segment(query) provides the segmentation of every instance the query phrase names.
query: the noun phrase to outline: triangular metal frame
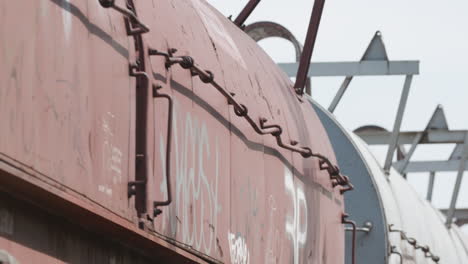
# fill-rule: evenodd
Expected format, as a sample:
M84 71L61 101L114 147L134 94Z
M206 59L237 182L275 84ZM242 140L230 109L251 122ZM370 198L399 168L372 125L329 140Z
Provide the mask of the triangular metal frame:
M386 50L385 45L383 41L381 32L377 31L374 35L365 52L361 60L362 61L389 61L388 56Z

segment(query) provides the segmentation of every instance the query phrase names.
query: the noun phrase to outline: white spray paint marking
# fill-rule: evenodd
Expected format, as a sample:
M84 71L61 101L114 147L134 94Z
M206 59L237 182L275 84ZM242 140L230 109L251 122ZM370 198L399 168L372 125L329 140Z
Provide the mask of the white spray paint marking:
M247 264L249 263L250 255L245 239L241 236L237 236L229 231L228 235L228 239L230 252L231 263L234 264Z
M292 197L293 201L293 215L288 217L286 223L285 227L286 231L290 236L293 243L294 255L294 264L299 263L299 253L300 249L305 245L307 237L307 205L305 197L303 190L300 186L295 187L291 171L287 168L285 168L285 187L288 194Z
M10 211L5 208L0 208L0 233L11 235L13 234L14 230L14 219L13 215Z
M0 249L0 263L17 264L19 264L19 262L11 255L6 251L2 249Z
M230 56L236 61L245 69L248 69L237 46L227 30L214 12L204 1L197 0L193 0L192 2L196 11L198 12L211 38L215 42L217 49L218 47L224 50L226 54Z
M214 157L213 162L210 142L206 124L192 117L191 113L187 112L184 118L179 118L177 110L179 106L175 100L173 114L173 130L175 150L175 195L173 195L173 202L171 206L175 206L176 217L180 222L182 237L182 242L187 244L209 255L215 242L214 236L217 226L217 215L222 211L218 199L219 155L217 138L215 138ZM162 175L166 175L165 158L165 133L160 133L160 154L162 170ZM166 181L165 176L160 186L161 191L167 199ZM170 224L172 234L175 235L178 230L177 225L178 221L172 221ZM180 121L185 122L185 127L183 135L179 133L178 125ZM207 172L204 166L206 164L214 164L214 171ZM162 225L166 229L166 223L169 219L169 214L165 214ZM210 172L211 177L207 177ZM205 236L208 232L210 236Z
M268 200L269 208L268 207L269 214L268 227L269 225L268 231L266 235L265 261L266 264L273 263L277 263L277 258L280 254L279 249L277 246L280 239L279 231L275 224L275 219L277 219L276 212L277 214L277 207L275 199L273 195L270 195Z
M110 198L112 195L112 189L109 187L105 185L98 185L98 191L99 191L109 196Z
M111 160L109 167L110 165L110 169L115 172L119 175L121 175L122 171L121 173L122 154L121 150L114 146L112 146L112 152L110 162Z
M104 167L106 170L110 170L113 176L112 180L114 184L118 184L122 182L122 160L123 154L121 150L114 143L114 131L113 133L115 119L115 115L108 111L102 120L103 140L103 157Z
M61 3L63 3L62 10L62 18L64 30L65 38L67 42L71 39L70 38L72 27L72 18L70 0L66 0Z

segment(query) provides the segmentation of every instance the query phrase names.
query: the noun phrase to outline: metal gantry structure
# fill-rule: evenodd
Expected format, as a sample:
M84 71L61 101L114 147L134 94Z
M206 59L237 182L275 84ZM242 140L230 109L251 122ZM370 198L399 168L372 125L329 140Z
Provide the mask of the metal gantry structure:
M402 91L396 117L393 127L393 132L390 138L386 159L384 165L384 170L387 174L390 169L393 154L397 146L398 136L401 126L413 77L415 75L419 74L419 61L393 61L389 60L383 40L381 32L377 30L360 61L354 62L326 62L312 63L308 77L335 77L346 76L327 110L333 113L344 95L354 77L359 76L405 76L404 85ZM297 63L280 63L279 65L290 77L294 76L298 66Z
M456 205L460 191L462 181L464 172L468 169L468 130L451 130L448 126L443 108L439 105L435 110L425 129L421 131L408 131L402 132L398 131L397 135L397 143L402 150L404 145L410 145L408 152L400 152L395 162L392 162L392 166L403 175L410 173L429 173L429 181L426 199L430 201L432 200L435 178L437 172L457 172L456 180L452 194L449 208L441 210L446 216L446 226L450 227L453 222L459 225L463 225L468 223L468 209L457 209ZM455 144L453 151L447 160L413 161L411 159L417 147L422 144ZM363 139L368 145L385 145L389 143L394 134L376 126L367 126L355 130L355 133Z

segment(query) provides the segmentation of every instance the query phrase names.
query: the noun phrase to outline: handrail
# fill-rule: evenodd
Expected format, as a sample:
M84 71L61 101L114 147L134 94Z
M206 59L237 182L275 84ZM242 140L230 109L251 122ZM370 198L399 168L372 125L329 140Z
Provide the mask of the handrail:
M153 213L154 217L155 217L163 212L157 207L162 206L168 206L172 202L171 183L171 172L170 168L171 164L171 151L172 133L173 111L173 100L171 96L167 94L161 94L158 90L162 88L160 85L153 85L153 98L165 98L168 102L168 116L166 146L166 156L165 160L166 162L165 169L166 177L167 199L164 201L153 201Z

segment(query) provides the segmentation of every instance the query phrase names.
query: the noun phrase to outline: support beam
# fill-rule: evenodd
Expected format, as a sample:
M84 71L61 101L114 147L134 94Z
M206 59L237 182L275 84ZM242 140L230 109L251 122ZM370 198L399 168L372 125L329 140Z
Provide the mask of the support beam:
M447 213L447 219L446 224L447 228L450 228L452 223L455 212L455 208L459 193L461 185L464 172L466 168L466 162L468 158L468 132L465 136L465 140L464 145L463 154L460 160L460 164L459 169L457 175L457 177L452 195L450 206Z
M371 76L394 75L414 75L419 74L419 61L362 61L358 62L325 62L311 63L308 73L308 77L321 77L352 76ZM298 63L279 63L278 65L284 70L289 77L296 77L296 75L299 65Z
M333 113L336 108L338 104L341 100L344 94L353 78L352 76L347 76L343 82L340 88L335 96L328 109L329 111L329 112Z
M440 131L431 131L429 130L423 138L419 144L463 144L465 135L468 131L464 130ZM385 131L360 131L355 133L364 140L367 144L372 145L385 145L389 143L392 133ZM411 131L409 132L400 132L398 144L412 144L417 136L421 132L415 132Z
M446 160L444 161L413 161L409 162L406 168L402 173L417 173L434 171L439 172L458 172L460 165L460 160ZM397 167L402 166L402 161L393 162L393 166ZM468 162L465 162L465 166L468 167Z
M304 91L308 74L310 67L312 54L314 49L316 39L323 11L325 0L315 0L314 3L309 25L303 49L297 71L294 87L298 95L303 95Z
M401 166L393 166L402 174L404 174L404 172L409 163L410 159L414 153L417 146L421 140L423 136L424 133L422 132L420 133L418 133L416 137L415 137L410 149L406 155L405 156L403 160L401 160L398 164Z
M242 28L245 22L250 15L256 7L259 4L260 0L250 0L247 4L243 9L236 19L234 20L234 24L241 28Z
M403 89L400 100L394 125L392 135L390 139L389 145L383 169L385 173L389 173L390 168L392 164L393 155L396 147L398 143L398 138L403 117L411 85L413 75L406 75Z
M433 171L430 172L428 188L426 199L430 202L432 201L433 191L435 179L435 172Z

